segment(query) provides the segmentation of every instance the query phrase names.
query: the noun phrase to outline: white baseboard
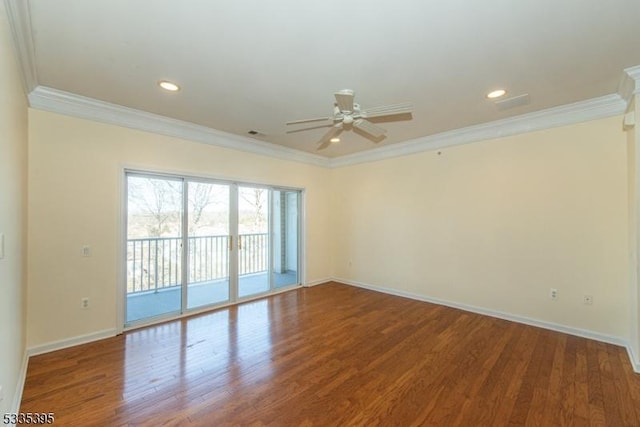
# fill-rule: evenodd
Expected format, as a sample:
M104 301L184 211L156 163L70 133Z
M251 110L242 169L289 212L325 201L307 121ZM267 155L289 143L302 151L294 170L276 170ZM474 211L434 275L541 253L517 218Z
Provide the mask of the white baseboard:
M29 358L27 353L25 350L23 357L22 364L20 370L12 404L10 411L10 413L19 413L24 387L25 384Z
M640 360L639 355L634 352L633 347L629 344L627 344L626 347L629 359L633 368L636 373L640 373Z
M334 278L331 280L348 285L393 295L436 304L497 318L568 334L620 346L626 348L633 368L635 372L640 373L640 365L639 360L631 348L627 340L619 337L545 321L518 315L455 302L399 290L369 284L341 278Z
M333 280L332 278L323 278L325 279L320 279L312 281L309 281L304 284L304 287L311 287L315 286L329 282Z
M99 340L112 337L116 335L116 328L112 329L109 329L65 339L52 342L28 348L27 349L27 355L29 357L67 348Z

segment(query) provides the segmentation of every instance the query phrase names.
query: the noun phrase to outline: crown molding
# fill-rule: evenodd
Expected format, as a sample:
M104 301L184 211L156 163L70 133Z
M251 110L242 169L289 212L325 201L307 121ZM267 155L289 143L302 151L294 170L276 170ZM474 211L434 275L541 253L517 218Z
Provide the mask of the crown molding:
M378 148L333 159L330 162L329 167L336 168L408 155L431 150L524 133L609 117L624 114L626 107L626 103L617 93L601 97L509 118L445 132Z
M632 96L640 94L640 65L624 69L618 87L618 93L625 102L629 103Z
M199 125L101 101L38 85L29 95L30 107L81 118L165 135L281 159L300 162L322 167L336 168L408 155L426 151L556 127L624 114L627 102L618 95L614 94L509 118L445 132L332 159L277 145L220 131Z
M618 95L614 94L576 103L459 129L416 139L332 159L281 146L220 131L199 125L101 101L38 85L28 96L32 108L165 135L247 152L324 167L336 168L413 154L436 149L524 133L623 114L626 108L626 102Z
M21 71L25 94L28 94L37 87L38 83L34 44L32 34L29 3L29 0L4 0L5 7L11 31L14 41L14 45Z
M329 160L325 157L282 146L240 136L199 125L118 105L38 85L28 96L30 107L38 109L76 117L160 134L189 140L231 149L324 167L329 166Z

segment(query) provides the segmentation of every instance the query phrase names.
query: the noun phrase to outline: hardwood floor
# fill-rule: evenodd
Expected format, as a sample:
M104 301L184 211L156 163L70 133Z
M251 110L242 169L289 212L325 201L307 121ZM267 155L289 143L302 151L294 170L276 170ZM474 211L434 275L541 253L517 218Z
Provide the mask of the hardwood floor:
M634 374L624 348L426 303L333 283L291 292L185 319L126 333L122 336L30 358L21 412L55 412L57 426L253 425L388 426L450 425L477 426L514 425L581 425L640 426L640 375Z

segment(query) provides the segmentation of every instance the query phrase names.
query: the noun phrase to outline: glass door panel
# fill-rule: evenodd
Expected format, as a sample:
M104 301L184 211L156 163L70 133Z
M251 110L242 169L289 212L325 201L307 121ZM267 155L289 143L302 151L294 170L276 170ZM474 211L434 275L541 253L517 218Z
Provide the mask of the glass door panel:
M269 261L269 190L264 188L245 187L239 186L238 191L238 297L242 298L253 295L270 291Z
M273 190L273 259L272 272L274 287L279 288L299 284L298 267L298 255L299 237L298 228L299 192L295 191Z
M188 249L187 309L192 309L200 307L230 301L229 243L230 227L230 218L229 185L202 182L188 181Z
M127 230L126 271L127 275L126 306L126 322L128 323L175 312L181 312L182 262L182 222L183 184L182 180L128 174L127 179Z

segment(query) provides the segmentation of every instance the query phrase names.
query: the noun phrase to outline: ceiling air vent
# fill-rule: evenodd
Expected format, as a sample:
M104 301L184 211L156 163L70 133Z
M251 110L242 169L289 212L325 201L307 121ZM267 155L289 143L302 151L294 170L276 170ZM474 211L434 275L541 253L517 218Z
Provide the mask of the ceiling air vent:
M250 130L249 132L248 130L248 134L253 137L258 138L266 138L267 135L263 133L254 130Z
M516 96L501 100L495 102L496 107L500 110L505 110L521 106L526 105L530 103L530 98L529 94L523 94Z

